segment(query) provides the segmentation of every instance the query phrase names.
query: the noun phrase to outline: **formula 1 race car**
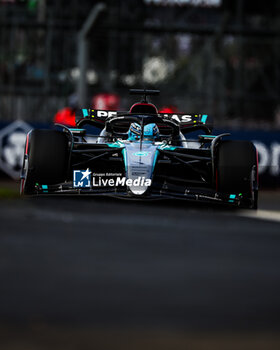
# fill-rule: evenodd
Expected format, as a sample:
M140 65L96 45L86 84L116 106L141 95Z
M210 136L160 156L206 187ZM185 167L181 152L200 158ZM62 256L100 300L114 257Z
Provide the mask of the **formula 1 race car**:
M21 177L21 194L81 194L102 195L133 199L159 199L174 198L221 203L250 208L257 208L258 196L258 160L256 148L251 142L224 139L231 134L212 135L212 125L210 117L205 114L190 115L186 114L159 113L154 105L147 102L147 95L159 94L159 90L131 90L132 94L144 94L142 102L135 103L128 112L121 112L86 109L79 110L76 115L76 128L69 128L63 125L55 125L62 130L44 130L34 129L27 135L24 159ZM88 128L96 129L95 135Z

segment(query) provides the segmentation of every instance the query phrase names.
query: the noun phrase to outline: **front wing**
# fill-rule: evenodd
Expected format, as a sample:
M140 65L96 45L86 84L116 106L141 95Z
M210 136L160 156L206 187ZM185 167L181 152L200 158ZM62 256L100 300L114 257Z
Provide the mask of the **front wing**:
M74 188L72 182L64 183L56 185L36 185L36 195L78 195L101 196L113 197L123 199L147 201L154 200L179 199L196 202L201 202L223 204L234 206L242 206L248 204L248 199L244 198L241 194L226 194L214 191L214 190L203 188L188 188L183 191L177 191L167 188L163 188L160 190L154 189L152 185L145 195L139 195L135 196L126 189L122 188L112 188L108 187L98 188Z

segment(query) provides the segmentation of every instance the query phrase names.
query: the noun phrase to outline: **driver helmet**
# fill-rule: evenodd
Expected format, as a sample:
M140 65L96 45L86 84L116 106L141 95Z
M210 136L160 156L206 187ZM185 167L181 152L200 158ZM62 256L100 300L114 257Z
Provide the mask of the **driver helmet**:
M159 136L159 131L158 127L155 123L151 123L144 126L143 139L146 140L152 141L158 138ZM132 123L130 126L128 133L128 140L132 141L137 140L139 140L141 136L141 126L137 123Z

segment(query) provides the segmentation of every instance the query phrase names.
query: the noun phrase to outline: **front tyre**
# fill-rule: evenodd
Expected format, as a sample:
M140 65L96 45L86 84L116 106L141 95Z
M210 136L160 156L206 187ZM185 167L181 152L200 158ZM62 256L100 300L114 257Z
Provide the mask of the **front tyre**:
M218 146L216 157L216 181L217 191L229 194L242 194L242 198L244 198L243 204L248 207L253 209L257 209L258 203L258 161L257 150L251 141L236 141L226 140L221 142Z
M24 159L22 171L21 190L21 194L31 194L35 192L35 187L36 183L43 184L48 184L48 185L60 183L66 180L69 157L69 151L68 138L64 132L52 130L44 130L34 129L27 135Z

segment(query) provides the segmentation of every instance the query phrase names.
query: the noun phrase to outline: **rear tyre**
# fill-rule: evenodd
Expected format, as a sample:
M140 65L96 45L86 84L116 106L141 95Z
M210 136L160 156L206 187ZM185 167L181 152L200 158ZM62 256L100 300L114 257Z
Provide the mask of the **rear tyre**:
M59 183L66 180L69 157L69 153L68 138L64 132L52 130L41 130L35 129L30 132L27 138L27 143L22 172L23 177L21 185L21 194L31 194L35 192L35 187L36 183L50 185Z
M223 141L219 144L217 152L217 177L216 181L217 189L219 192L231 194L241 194L244 199L244 205L250 208L257 209L258 201L258 171L257 152L255 147L251 141L226 141Z

